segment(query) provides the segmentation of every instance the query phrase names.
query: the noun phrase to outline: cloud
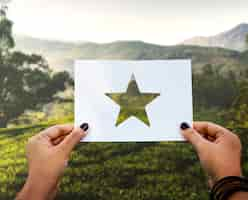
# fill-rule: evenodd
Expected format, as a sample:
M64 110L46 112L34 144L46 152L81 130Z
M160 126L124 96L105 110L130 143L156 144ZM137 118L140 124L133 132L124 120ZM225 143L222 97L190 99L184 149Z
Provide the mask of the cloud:
M100 42L107 42L115 40L128 40L137 39L155 43L166 44L173 44L195 35L211 35L230 28L241 22L247 21L247 16L248 0L227 1L223 0L215 1L217 0L190 0L186 1L176 0L127 0L123 1L119 0L49 0L14 0L10 5L9 15L15 23L15 32L23 33L37 37L48 38L54 38L66 40L84 40Z

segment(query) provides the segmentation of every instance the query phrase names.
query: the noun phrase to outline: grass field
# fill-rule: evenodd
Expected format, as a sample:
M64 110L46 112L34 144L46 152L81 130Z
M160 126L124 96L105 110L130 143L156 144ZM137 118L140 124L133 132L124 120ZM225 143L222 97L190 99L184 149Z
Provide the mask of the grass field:
M71 158L69 165L61 182L60 189L57 199L72 199L97 200L101 199L105 200L124 200L128 199L157 200L163 199L168 200L176 200L180 199L195 200L208 200L208 190L205 177L201 169L196 155L190 145L186 143L86 143L78 145ZM43 129L54 124L71 122L72 118L68 117L59 121L52 121L45 123L28 127L22 127L10 129L2 129L0 132L0 199L3 200L13 199L16 194L21 188L27 176L27 165L25 157L25 145L29 137ZM244 164L246 167L246 175L248 166L246 160Z

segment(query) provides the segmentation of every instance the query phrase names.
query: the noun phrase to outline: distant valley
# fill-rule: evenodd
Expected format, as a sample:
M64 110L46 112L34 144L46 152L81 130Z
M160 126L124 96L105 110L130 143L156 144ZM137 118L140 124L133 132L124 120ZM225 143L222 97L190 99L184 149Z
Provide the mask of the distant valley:
M18 35L15 37L16 41L16 49L29 53L34 53L43 55L48 61L51 67L56 70L65 70L73 72L73 63L75 59L93 59L104 60L109 59L122 60L161 59L181 59L183 58L192 59L193 66L194 70L198 70L203 66L207 64L211 64L215 66L221 65L225 65L224 69L241 69L247 66L246 53L240 53L238 50L244 49L244 35L248 34L248 24L242 24L227 32L225 32L213 37L201 39L194 38L194 39L184 41L183 44L172 46L163 46L146 43L139 41L119 41L110 43L102 44L87 42L67 42L44 40L34 38L26 36L22 36ZM214 46L223 46L224 48Z

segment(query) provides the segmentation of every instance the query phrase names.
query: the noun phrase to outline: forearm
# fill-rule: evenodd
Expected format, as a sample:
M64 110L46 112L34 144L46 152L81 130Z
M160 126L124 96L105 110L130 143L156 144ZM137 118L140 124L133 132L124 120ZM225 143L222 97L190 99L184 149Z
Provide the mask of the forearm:
M86 136L88 128L88 124L84 123L80 127L74 128L74 126L66 124L54 126L42 131L38 134L29 139L26 150L28 161L29 174L26 182L23 188L19 194L17 194L16 200L53 200L57 192L59 181L65 169L71 153L73 148L80 142L80 140Z
M41 184L39 181L36 181L28 178L25 184L22 189L17 195L16 200L34 200L32 199L39 200L50 200L54 199L55 195L56 195L57 187L53 187L53 189L52 189L46 186L49 185L49 183L46 185Z
M42 193L38 190L35 187L33 190L32 186L30 186L27 184L25 184L21 191L17 194L16 200L30 200L34 199L39 200L47 200L47 199L46 195Z
M236 192L238 193L234 193L228 200L248 200L248 192Z

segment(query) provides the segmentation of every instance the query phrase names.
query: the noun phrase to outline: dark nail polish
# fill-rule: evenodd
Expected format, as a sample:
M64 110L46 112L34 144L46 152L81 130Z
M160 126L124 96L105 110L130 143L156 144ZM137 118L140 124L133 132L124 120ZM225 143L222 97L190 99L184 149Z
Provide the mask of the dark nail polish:
M89 127L88 123L83 123L80 127L82 130L86 132L89 128Z
M182 130L186 130L186 129L190 128L189 124L185 122L183 122L180 127L181 127Z

